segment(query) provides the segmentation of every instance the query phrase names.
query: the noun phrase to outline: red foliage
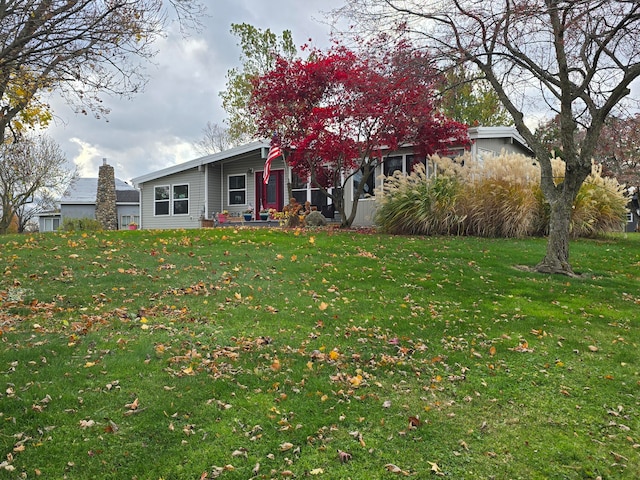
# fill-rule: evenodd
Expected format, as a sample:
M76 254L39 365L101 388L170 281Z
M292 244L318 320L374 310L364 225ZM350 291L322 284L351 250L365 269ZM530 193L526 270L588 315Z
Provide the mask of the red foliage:
M432 154L455 145L464 145L468 143L466 126L443 117L437 110L435 99L436 77L428 56L404 43L397 43L391 49L380 41L358 54L342 46L336 46L326 51L313 50L306 60L298 59L290 61L279 59L275 69L255 80L251 104L252 111L257 117L258 133L267 138L276 133L283 147L289 150L288 163L300 177L311 175L314 182L323 187L335 185L346 175L366 165L375 166L381 159L382 149L392 151L405 144L413 145L419 154Z

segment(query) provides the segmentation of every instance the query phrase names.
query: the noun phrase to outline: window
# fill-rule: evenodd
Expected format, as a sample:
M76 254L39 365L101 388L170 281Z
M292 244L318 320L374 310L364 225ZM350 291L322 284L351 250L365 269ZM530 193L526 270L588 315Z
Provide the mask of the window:
M189 214L189 185L184 184L182 185L173 185L173 215L185 215Z
M154 189L154 215L169 215L169 210L170 186L156 186Z
M306 181L293 172L292 171L292 176L291 187L293 196L300 204L304 204L307 200L307 188L308 186Z
M229 205L246 205L246 198L247 194L246 189L246 175L231 175L228 177Z
M403 172L403 157L398 155L399 156L389 156L385 158L383 165L383 172L385 176L390 176L394 174L394 172L398 171Z
M415 155L406 155L405 160L405 172L408 174L414 170L415 166L421 163L425 166L425 172L428 176L433 169L429 170L429 166L426 159L425 155Z
M122 215L121 220L121 227L124 227L129 225L133 223L135 224L139 224L139 216L137 215Z
M43 224L44 231L56 231L59 229L60 223L60 219L58 218L44 218L44 226Z
M419 155L408 154L404 155L399 155L386 157L383 166L383 172L385 176L390 176L394 174L394 172L399 171L405 174L410 174L417 164L421 163L426 166L426 159L424 155Z
M374 190L375 186L375 171L370 174L370 175L365 184L360 198L368 198L374 196L375 194ZM353 175L353 182L354 194L356 193L363 179L363 169L361 169Z

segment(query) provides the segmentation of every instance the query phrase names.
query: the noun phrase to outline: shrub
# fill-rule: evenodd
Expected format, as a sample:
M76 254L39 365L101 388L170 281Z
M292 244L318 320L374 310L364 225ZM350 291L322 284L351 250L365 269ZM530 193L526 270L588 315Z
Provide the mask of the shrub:
M72 218L70 219L64 219L61 229L65 231L97 231L102 230L102 226L96 219L86 218Z

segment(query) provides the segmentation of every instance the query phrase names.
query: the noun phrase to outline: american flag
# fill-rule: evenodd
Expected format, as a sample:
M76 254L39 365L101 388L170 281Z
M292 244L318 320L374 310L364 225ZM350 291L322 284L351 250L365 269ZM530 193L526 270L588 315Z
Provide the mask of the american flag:
M263 175L263 180L265 185L268 184L270 176L270 170L272 161L277 157L282 156L282 152L279 145L275 144L272 144L269 151L265 164Z

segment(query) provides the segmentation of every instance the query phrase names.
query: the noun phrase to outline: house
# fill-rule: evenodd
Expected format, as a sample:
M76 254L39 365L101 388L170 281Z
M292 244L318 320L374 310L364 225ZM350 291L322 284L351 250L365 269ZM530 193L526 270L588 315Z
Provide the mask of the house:
M270 178L267 186L263 182L264 163L269 149L269 141L256 141L226 151L202 157L134 178L132 182L140 191L141 228L151 229L174 228L198 228L218 212L228 211L230 215L238 217L249 208L253 210L255 219L259 219L258 213L261 208L273 208L280 211L287 202L287 178L291 183L292 195L301 203L308 201L322 212L331 211L328 199L308 182L290 173L286 168L282 156L272 161ZM503 151L533 155L523 139L513 127L473 127L468 130L472 143L467 149L475 157L497 154ZM416 157L410 147L389 154L369 180L364 198L360 199L354 226L371 225L375 208L375 188L381 174L389 175L397 170L409 171L415 161L426 161ZM344 193L347 214L359 178L356 174ZM465 148L461 147L447 152L454 154L463 153Z
M39 231L44 232L58 230L65 219L78 218L96 218L96 202L98 183L98 178L80 178L74 181L62 198L57 203L59 209L55 212L44 213L39 216ZM139 204L140 191L123 181L115 178L116 204L119 229L127 229L130 223L139 223Z

